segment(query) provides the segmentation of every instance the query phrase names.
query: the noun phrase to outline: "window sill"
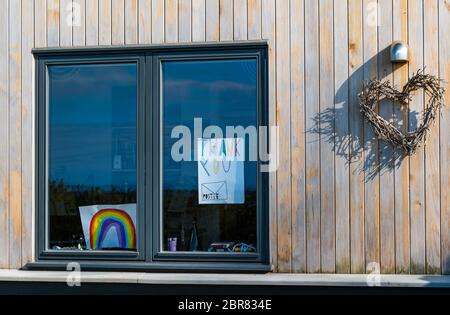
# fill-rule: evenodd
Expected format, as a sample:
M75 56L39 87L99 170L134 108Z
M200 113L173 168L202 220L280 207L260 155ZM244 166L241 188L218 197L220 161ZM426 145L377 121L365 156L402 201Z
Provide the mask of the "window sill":
M81 271L106 271L111 272L115 271L134 272L156 272L179 273L187 272L192 273L266 273L272 270L270 264L256 263L245 263L231 262L227 263L209 262L152 262L154 263L138 262L110 261L77 261L80 265ZM67 264L74 261L66 261L62 260L54 261L44 261L39 261L26 264L23 268L25 270L41 270L66 271Z
M189 273L180 273L110 272L82 272L80 281L86 283L107 283L153 285L186 285L241 286L259 286L320 287L324 286L331 287L369 287L366 274L295 274L289 273L243 274L195 273ZM450 275L385 275L380 275L379 287L442 288L450 288ZM70 273L66 271L37 271L0 269L0 281L27 282L66 282ZM38 265L34 262L33 266Z

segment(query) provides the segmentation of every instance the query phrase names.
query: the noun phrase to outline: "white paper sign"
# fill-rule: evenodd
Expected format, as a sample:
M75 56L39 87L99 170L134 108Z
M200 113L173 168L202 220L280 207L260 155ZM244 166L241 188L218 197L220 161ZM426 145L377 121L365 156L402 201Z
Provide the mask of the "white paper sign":
M79 207L81 221L87 249L119 248L128 249L136 249L136 204L119 204L117 205L92 205Z
M245 200L244 175L244 168L245 152L244 139L240 138L225 138L199 139L197 144L198 152L198 192L199 204L242 204Z

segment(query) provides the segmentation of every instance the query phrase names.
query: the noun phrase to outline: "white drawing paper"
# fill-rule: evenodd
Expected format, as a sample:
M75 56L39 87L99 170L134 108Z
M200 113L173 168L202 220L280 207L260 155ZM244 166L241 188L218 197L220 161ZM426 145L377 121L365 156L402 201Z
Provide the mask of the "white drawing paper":
M197 143L198 153L198 196L199 204L242 204L245 200L244 171L245 149L243 138L221 138L203 139L199 138Z

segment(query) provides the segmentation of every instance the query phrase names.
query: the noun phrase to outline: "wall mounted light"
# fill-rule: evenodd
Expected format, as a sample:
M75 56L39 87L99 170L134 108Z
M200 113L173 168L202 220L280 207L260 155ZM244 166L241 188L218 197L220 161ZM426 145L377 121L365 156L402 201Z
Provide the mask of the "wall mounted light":
M409 61L409 57L408 46L404 41L395 41L391 44L391 48L390 53L391 62L396 63L406 63Z

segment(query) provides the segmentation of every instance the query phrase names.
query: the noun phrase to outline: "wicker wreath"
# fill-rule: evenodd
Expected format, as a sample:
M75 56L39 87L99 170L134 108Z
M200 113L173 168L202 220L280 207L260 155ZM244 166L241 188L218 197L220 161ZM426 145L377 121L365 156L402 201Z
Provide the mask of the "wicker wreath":
M402 149L408 155L412 155L425 140L428 132L434 121L439 110L444 104L444 99L443 97L445 90L440 86L441 80L433 75L425 74L423 70L418 70L408 81L400 92L391 86L389 81L382 82L376 79L371 80L364 84L363 90L359 95L360 110L368 122L372 127L377 138L389 142L395 147ZM411 99L410 93L422 88L429 97L428 103L421 116L422 121L416 130L410 131L406 133L401 132L391 123L380 116L376 110L376 106L380 100L380 96L398 102L403 106L407 104Z

